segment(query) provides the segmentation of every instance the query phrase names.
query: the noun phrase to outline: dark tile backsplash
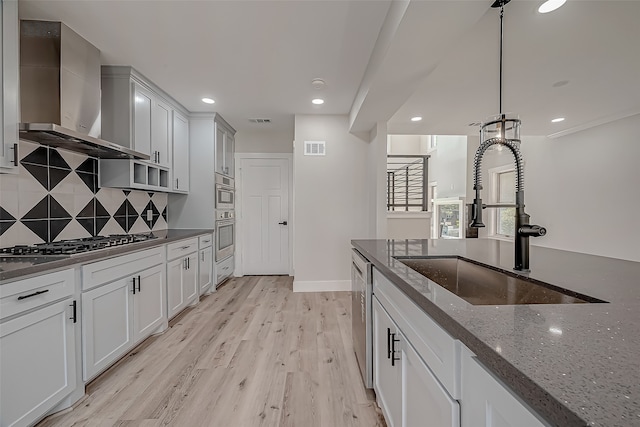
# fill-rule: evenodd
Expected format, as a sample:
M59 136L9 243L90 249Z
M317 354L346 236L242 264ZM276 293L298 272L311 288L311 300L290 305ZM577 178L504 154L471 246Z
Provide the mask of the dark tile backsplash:
M140 233L167 228L167 194L133 190L126 190L98 187L98 160L84 155L21 141L19 173L15 175L0 175L0 248L21 244L30 244L101 235L132 233ZM148 210L152 211L151 220L147 220Z

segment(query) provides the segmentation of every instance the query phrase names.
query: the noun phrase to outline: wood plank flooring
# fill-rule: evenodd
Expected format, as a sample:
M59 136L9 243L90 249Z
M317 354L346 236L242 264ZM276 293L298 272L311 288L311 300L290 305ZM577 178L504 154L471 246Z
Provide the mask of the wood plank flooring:
M248 276L230 280L215 293L205 298L194 308L188 309L173 320L165 333L147 340L87 386L87 396L66 413L55 414L40 422L39 427L64 426L203 426L228 427L277 426L306 427L385 427L385 422L371 392L365 392L352 348L350 295L346 292L292 293L292 278L281 276Z

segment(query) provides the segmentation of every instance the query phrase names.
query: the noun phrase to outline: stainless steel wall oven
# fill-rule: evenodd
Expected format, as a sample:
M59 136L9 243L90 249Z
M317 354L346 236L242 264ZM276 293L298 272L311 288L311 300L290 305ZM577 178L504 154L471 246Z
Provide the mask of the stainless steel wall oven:
M233 179L220 174L215 174L215 210L233 210L235 206L235 184Z
M235 216L233 211L216 211L215 232L215 238L216 242L215 247L215 259L217 263L233 255L235 248Z

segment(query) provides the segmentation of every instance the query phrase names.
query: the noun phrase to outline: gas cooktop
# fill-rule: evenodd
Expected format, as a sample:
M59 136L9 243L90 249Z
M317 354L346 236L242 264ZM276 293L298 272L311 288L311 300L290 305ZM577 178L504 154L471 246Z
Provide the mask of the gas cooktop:
M86 238L67 240L31 245L21 245L5 248L0 248L0 254L7 256L31 256L72 255L111 247L120 246L158 238L152 233L147 234L128 234L104 236L98 236Z

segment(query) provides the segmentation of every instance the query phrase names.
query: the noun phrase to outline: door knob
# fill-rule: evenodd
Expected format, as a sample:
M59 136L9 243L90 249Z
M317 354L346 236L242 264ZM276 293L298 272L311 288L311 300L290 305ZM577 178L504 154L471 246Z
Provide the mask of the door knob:
M282 222L279 222L279 225L287 225L288 224L286 220Z

